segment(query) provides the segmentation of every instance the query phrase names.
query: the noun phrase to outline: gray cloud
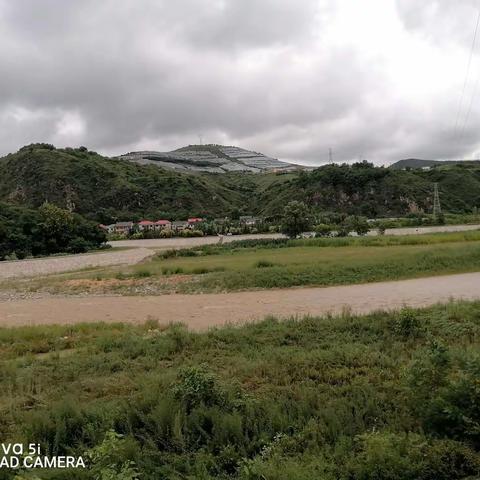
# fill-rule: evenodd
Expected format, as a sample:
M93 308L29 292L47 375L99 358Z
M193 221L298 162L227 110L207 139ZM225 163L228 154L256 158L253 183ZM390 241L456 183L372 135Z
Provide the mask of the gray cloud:
M480 66L475 56L459 125L454 132L454 121L472 37L476 3L467 1L454 9L448 0L427 0L420 5L412 0L370 0L360 9L348 0L178 0L118 0L67 2L60 0L0 0L0 153L6 153L34 141L50 141L60 146L84 144L108 155L136 149L168 149L197 141L200 133L207 142L237 144L288 160L316 164L326 161L331 146L338 161L366 158L381 163L409 156L444 158L470 156L480 149L476 134L480 121L479 96L465 122Z

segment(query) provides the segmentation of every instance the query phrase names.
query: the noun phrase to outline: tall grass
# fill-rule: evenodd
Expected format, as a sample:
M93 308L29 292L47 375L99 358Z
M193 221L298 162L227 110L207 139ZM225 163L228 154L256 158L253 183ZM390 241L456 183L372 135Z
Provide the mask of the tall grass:
M348 255L336 255L334 260L328 255L298 256L298 262L294 261L296 253L294 248L285 251L285 257L279 256L268 258L263 251L250 256L246 255L238 257L237 263L243 259L244 266L232 268L225 267L225 271L210 274L193 282L185 282L178 287L182 292L228 291L254 289L283 288L295 286L321 286L342 285L411 278L434 275L474 271L480 270L480 245L475 243L454 245L444 245L421 248L411 247L375 250L374 247L365 248L365 251L348 249ZM255 262L255 259L263 253L263 256ZM260 266L267 266L270 268L257 268Z
M230 243L218 245L208 245L187 249L169 250L159 253L158 257L164 259L179 257L192 257L204 255L217 255L244 249L265 249L299 247L345 247L352 246L365 247L372 246L383 247L403 245L433 245L447 243L470 242L480 241L480 231L468 231L464 232L457 232L399 236L374 236L344 237L321 238L305 239L289 239L285 238L275 239L257 239L234 241Z
M273 318L238 328L226 327L199 334L189 332L179 324L163 328L152 318L144 325L88 325L0 329L0 409L0 428L5 439L40 442L46 454L83 454L86 450L99 448L112 430L123 436L121 447L107 452L109 469L120 471L126 460L133 461L142 479L166 478L239 479L403 479L447 479L476 478L480 473L480 439L475 426L480 421L478 387L480 332L480 303L454 303L423 310L409 310L388 314L380 312L362 318L347 313L338 317L292 319L281 323ZM48 472L48 478L91 478L90 472ZM45 342L51 355L37 355L38 341ZM57 343L58 338L71 337L73 344ZM14 478L4 470L1 478ZM66 349L72 350L69 355L60 355Z

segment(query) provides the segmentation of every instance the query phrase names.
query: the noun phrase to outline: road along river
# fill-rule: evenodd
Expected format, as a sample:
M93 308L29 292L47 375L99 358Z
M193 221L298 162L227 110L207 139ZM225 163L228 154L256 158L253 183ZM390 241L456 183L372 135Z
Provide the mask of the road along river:
M403 306L422 307L453 299L480 300L480 273L465 274L367 284L321 288L302 288L218 294L145 296L119 297L50 297L0 302L0 326L10 326L48 324L69 324L83 322L123 322L144 323L148 318L157 319L161 325L180 321L193 330L204 330L210 327L231 323L235 324L262 319L269 315L284 318L309 315L316 316L332 313L340 313L345 309L361 314L379 310L399 309Z

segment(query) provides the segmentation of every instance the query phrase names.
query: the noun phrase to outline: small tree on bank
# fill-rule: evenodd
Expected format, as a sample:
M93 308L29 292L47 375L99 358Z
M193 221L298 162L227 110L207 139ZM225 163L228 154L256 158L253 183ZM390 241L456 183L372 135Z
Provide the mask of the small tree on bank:
M308 231L311 227L311 222L309 209L305 203L298 201L291 201L285 206L281 228L281 232L293 239L303 232Z

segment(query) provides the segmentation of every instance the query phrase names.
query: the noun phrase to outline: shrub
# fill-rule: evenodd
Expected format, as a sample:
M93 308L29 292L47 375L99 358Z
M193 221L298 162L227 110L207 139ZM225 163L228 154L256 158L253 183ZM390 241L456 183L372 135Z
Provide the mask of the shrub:
M210 406L223 404L225 399L224 394L219 386L216 376L204 366L198 367L188 367L183 369L179 374L177 381L172 390L175 397L182 402L188 412L196 407L201 405Z
M357 437L356 442L355 459L351 460L347 468L350 474L348 478L359 480L379 479L384 480L406 480L419 479L444 480L463 479L468 476L478 475L480 471L480 461L473 451L464 445L456 442L445 440L430 440L421 435L415 434L408 435L385 432L368 433Z
M152 275L151 271L144 269L143 269L136 272L135 272L134 276L137 278L147 278L151 276Z
M397 335L403 338L418 337L422 331L421 327L420 322L414 310L407 308L403 308L399 313L394 316L391 324L393 332Z
M274 266L274 263L270 261L266 260L260 260L255 263L255 268L268 268Z
M480 357L464 353L459 358L453 359L449 350L436 342L433 342L429 349L417 357L408 372L412 409L421 420L426 431L458 440L467 440L478 448L480 447L480 390L477 385L480 377Z
M318 224L314 227L314 231L317 237L326 237L331 235L334 229L335 228L331 225L325 224Z

